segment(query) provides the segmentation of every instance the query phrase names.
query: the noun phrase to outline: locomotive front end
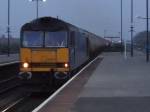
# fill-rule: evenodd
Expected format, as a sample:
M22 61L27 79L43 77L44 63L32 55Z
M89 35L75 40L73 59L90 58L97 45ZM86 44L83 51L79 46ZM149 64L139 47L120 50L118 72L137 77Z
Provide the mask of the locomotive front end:
M20 69L19 78L26 80L29 80L25 82L36 83L48 83L52 81L52 78L67 78L70 70L69 65L69 51L67 45L67 31L61 30L57 30L55 31L23 31L22 34L21 44L20 55L20 61L21 61L20 65Z

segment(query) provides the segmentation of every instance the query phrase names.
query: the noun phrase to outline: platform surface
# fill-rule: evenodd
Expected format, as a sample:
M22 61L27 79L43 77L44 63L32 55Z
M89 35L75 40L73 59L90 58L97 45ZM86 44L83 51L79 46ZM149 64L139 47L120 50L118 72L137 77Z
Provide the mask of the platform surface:
M150 112L150 63L146 63L145 55L142 53L136 52L135 56L133 58L129 57L125 60L121 54L119 53L105 53L104 56L105 57L101 64L99 65L88 82L79 96L78 99L69 112Z
M123 57L121 57L120 53L108 53L104 54L104 58L105 57L101 64L100 64L94 72L92 76L86 85L80 97L117 97L128 96L126 97L132 96L136 97L141 96L149 96L150 94L150 63L146 63L145 58L145 56L139 55L132 58L130 57L126 60L125 61Z
M77 87L81 88L79 85L79 81L77 81L73 82L74 86L71 85L63 90L58 96L39 111L40 112L51 112L49 111L58 112L150 112L150 61L148 64L146 61L146 57L143 53L139 52L135 52L134 57L131 58L129 54L127 59L124 59L124 58L123 54L119 53L103 53L104 58L101 63L97 64L95 69L89 68L88 71L89 71L93 70L92 74L89 79L84 85L80 91L78 91ZM85 72L83 76L85 77L89 73ZM83 77L79 78L82 79Z
M10 54L10 56L6 55L0 55L0 64L6 64L4 63L14 62L19 60L19 54Z

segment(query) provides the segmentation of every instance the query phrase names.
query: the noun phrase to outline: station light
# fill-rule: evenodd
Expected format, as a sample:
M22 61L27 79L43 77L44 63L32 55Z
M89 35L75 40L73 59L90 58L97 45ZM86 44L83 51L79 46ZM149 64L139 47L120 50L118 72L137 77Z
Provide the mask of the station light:
M29 0L29 2L36 2L36 15L38 19L39 6L39 2L41 2L39 1L46 2L46 0Z
M36 1L41 1L46 2L46 0L29 0L29 2Z

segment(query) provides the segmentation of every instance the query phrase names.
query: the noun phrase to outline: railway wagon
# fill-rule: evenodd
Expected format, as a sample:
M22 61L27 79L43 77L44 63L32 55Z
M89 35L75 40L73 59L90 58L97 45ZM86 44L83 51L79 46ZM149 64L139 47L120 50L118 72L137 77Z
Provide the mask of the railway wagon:
M21 29L20 37L21 35L20 62L20 70L19 77L25 82L29 84L34 84L47 85L51 84L54 78L58 78L63 79L69 77L72 71L73 71L95 56L106 47L109 43L109 42L102 38L94 34L79 28L73 25L53 17L41 17L23 25Z

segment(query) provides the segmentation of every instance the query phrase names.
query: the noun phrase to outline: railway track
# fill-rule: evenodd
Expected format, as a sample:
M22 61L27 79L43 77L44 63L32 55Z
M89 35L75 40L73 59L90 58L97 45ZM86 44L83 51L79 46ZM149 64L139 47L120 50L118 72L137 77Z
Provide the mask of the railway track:
M17 77L17 74L19 70L19 62L17 61L13 62L12 62L0 64L0 94L4 93L20 85L20 83Z
M20 99L24 99L26 95L27 96L29 93L25 93L25 92L20 89L22 88L15 88L10 90L9 91L4 93L0 95L0 112L4 111L5 109L5 111L9 109L7 108L9 108L15 105L19 102L22 100Z
M0 64L0 82L4 80L10 79L11 78L15 76L16 76L19 71L19 62L17 61L13 62Z
M19 66L18 62L14 62L10 63L0 64L0 112L24 112L22 111L26 110L26 112L30 112L29 111L34 109L35 108L49 96L51 94L45 95L41 95L41 94L37 96L30 93L24 93L24 91L22 91L22 86L20 81L17 77L18 69L19 71ZM24 109L28 107L28 111L27 109ZM33 104L35 105L32 105ZM27 105L29 106L26 106Z
M6 105L8 106L4 107L6 108L0 109L1 112L29 112L33 110L35 110L32 112L37 112L37 110L41 109L43 105L44 105L49 101L51 100L61 91L70 83L86 68L86 66L88 66L92 63L91 62L87 65L83 68L77 73L69 80L62 85L58 88L57 86L57 89L57 90L50 92L52 93L45 94L39 93L41 94L36 95L38 94L33 94L29 93L28 95L26 94L25 93L22 97L18 97L17 99L10 101L12 102ZM14 79L16 77L13 77L9 79L4 81L0 81L0 85L2 83L5 83ZM56 87L55 86L54 88L52 88L53 91ZM18 91L17 93L19 93Z
M0 81L0 94L2 94L9 91L10 90L15 88L21 85L21 84L17 77L15 76L14 76L10 78L5 80Z
M43 93L35 94L31 94L25 97L20 98L11 103L11 105L6 105L8 106L1 111L4 112L31 112L33 110L34 110L33 112L37 112L37 110L38 110L49 101L51 100L61 91L70 83L87 67L85 67L82 69L77 73L69 80L62 85L54 91L48 94L41 94ZM87 65L88 67L91 63Z
M1 111L2 112L8 112L13 111L14 106L18 104L24 100L26 98L19 98L21 99L16 100L18 101L12 102L13 103L8 106L8 107Z
M2 110L0 111L3 112L29 112L31 111L39 105L42 103L40 102L42 102L49 97L49 94L42 94L44 95L38 94L40 95L30 93L27 95L17 99L10 104Z
M21 92L17 90L17 86L18 88L21 84L17 77L17 74L19 70L19 63L18 61L14 61L16 62L4 63L0 64L0 111L4 108L5 108L6 105L9 105L17 99L19 98L17 97L21 98L20 97L19 93L20 94L19 92Z

